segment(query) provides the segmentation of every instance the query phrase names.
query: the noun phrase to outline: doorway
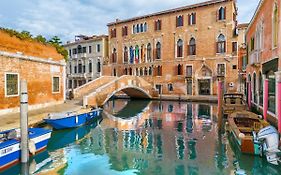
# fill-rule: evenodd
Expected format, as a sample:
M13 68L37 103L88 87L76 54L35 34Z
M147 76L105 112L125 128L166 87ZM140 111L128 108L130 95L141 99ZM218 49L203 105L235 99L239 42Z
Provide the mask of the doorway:
M210 79L200 79L202 80L198 80L198 87L199 89L198 88L199 95L210 95L210 83L211 83Z

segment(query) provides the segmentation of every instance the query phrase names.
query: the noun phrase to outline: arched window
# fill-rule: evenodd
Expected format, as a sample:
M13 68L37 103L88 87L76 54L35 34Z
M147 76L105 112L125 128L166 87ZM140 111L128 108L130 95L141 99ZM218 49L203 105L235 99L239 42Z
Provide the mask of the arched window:
M147 58L148 62L151 62L151 52L152 50L151 45L149 42L147 45Z
M112 63L116 63L117 61L117 53L116 48L114 48L112 54Z
M113 72L113 76L117 76L116 69L114 68Z
M152 68L153 67L149 67L148 74L151 75L152 75L152 71L153 73Z
M268 80L268 108L269 111L275 114L276 106L276 95L275 97L276 91L276 83L275 74L273 70L269 70L271 71L267 72L266 76Z
M129 71L129 75L132 75L132 68L130 66Z
M189 55L196 55L196 42L194 38L192 37L189 42Z
M124 50L124 54L123 55L124 59L124 63L128 63L128 49L125 45Z
M147 76L148 74L147 68L145 67L144 71L144 75Z
M93 61L89 60L89 73L92 73L92 62Z
M177 42L177 57L183 57L183 42L180 38Z
M143 32L144 31L143 24L140 24L140 32Z
M183 25L183 15L179 15L181 16L177 16L176 19L176 27L184 26Z
M278 19L279 21L278 16L278 10L277 3L274 4L273 15L273 30L272 28L273 32L273 47L277 47L278 39Z
M261 72L259 74L259 103L262 107L263 105L263 80Z
M126 67L124 70L124 74L127 75L128 75L128 69Z
M224 7L220 7L219 11L218 12L218 20L225 20L226 18L226 8Z
M145 21L144 26L144 32L147 32L147 23Z
M139 48L138 44L135 48L135 63L139 63L139 57L140 59L139 54Z
M136 32L136 27L137 26L133 25L133 31L132 31L134 35Z
M217 53L225 53L226 52L226 48L224 47L226 47L226 43L225 36L222 34L221 33L218 37L217 46Z
M78 53L82 53L82 49L81 45L78 45L77 49L78 51Z
M162 66L158 66L157 69L157 76L162 76Z
M159 42L157 42L156 47L156 59L161 59L161 43Z
M143 76L143 70L144 69L140 68L140 76Z
M257 81L257 77L255 72L253 75L253 94L254 100L253 98L255 104L256 102L257 104L257 85L256 87Z
M97 65L97 72L100 73L101 71L101 65L100 60L98 60Z
M137 26L136 33L139 33L140 31L140 27L138 23Z
M139 70L140 69L136 68L136 76L140 75L139 74Z
M133 64L134 62L134 50L132 46L130 48L130 64Z
M180 63L177 67L177 75L183 75L183 65L180 65Z

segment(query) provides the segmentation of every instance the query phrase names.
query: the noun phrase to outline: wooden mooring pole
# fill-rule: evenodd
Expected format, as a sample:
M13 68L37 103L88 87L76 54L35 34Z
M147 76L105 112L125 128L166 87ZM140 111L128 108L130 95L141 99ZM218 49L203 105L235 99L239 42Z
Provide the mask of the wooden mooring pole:
M29 152L28 145L28 114L27 116L28 110L28 99L27 86L27 82L24 80L23 79L20 83L20 121L21 145L20 143L21 153L22 170L22 174L29 174L28 171Z
M219 131L222 131L223 121L223 111L222 107L223 103L223 85L222 81L218 81L217 95L218 97L218 127Z

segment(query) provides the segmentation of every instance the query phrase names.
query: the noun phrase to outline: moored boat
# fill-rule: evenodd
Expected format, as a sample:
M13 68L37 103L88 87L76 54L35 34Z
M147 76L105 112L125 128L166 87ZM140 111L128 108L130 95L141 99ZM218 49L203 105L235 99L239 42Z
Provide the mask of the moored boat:
M17 163L20 159L21 154L20 145L20 129L11 129L13 130L9 130L1 132L0 133L0 171L1 171ZM31 154L36 154L42 151L47 147L48 141L50 139L52 131L47 129L39 128L29 128L29 150Z
M225 94L224 95L223 112L225 117L229 116L232 113L238 111L246 110L247 108L247 106L243 98L243 94L239 93L227 93Z
M258 139L257 141L256 135L260 130L270 125L269 124L269 123L259 118L259 116L251 112L245 111L239 111L232 113L228 118L228 124L229 130L233 135L238 145L241 152L243 153L247 153L256 155L260 155L262 153L261 144L262 144Z
M79 112L74 112L56 113L52 113L47 116L48 117L43 120L48 124L49 124L54 128L58 130L60 129L73 128L81 126L89 122L95 118L100 115L101 110L99 107L98 109L90 110L82 110Z

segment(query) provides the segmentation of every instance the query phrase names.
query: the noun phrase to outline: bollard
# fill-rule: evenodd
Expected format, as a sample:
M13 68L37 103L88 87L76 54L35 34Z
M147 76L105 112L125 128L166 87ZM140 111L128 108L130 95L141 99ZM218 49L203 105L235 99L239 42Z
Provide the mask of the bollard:
M28 141L28 118L27 114L28 110L28 101L27 86L27 82L24 80L23 79L20 83L20 121L21 139L21 162L23 163L27 163L29 158Z
M269 90L268 88L269 84L268 79L265 79L264 81L264 85L263 100L263 114L264 120L267 120L268 103L268 94Z

